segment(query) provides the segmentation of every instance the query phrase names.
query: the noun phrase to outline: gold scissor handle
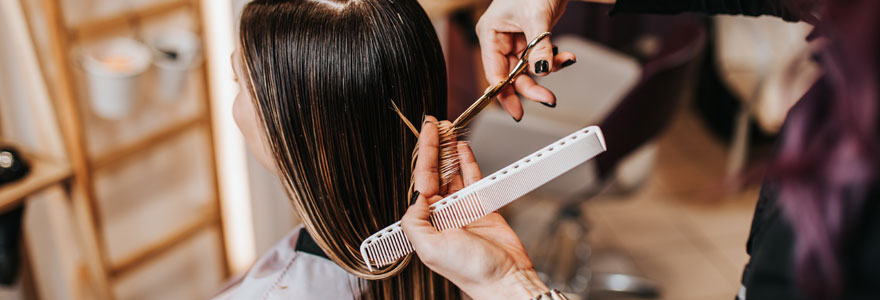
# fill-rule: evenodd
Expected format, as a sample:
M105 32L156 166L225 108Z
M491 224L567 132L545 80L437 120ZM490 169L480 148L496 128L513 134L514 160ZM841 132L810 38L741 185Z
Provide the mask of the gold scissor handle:
M480 97L457 118L453 122L451 128L455 129L466 126L479 112L483 110L500 91L511 84L513 84L518 76L526 72L529 62L528 58L532 49L544 38L550 35L550 32L544 32L532 40L526 47L520 57L516 65L511 71L506 79L493 85L488 87Z

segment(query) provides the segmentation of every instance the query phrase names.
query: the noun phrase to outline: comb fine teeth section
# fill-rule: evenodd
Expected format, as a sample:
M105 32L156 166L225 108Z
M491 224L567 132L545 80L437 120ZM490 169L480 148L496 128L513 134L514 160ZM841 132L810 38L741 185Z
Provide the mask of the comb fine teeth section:
M431 213L430 220L434 227L440 231L452 228L460 228L498 209L594 157L606 149L603 137L599 127L591 126L563 138L453 194L429 206ZM373 266L382 267L393 263L413 251L412 247L398 221L365 239L359 248L363 258L371 272Z
M449 200L444 199L433 205L433 210L431 216L431 222L436 229L441 231L452 228L460 228L468 224L481 218L492 211L486 211L475 191L462 195L458 192L447 198L452 198Z

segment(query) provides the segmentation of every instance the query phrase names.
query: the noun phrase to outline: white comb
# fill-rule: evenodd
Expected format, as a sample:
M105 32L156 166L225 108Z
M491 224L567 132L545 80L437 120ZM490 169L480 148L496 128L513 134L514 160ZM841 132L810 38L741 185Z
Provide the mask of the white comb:
M462 227L498 209L592 158L606 150L605 142L600 129L596 126L590 126L573 133L494 173L429 206L431 213L430 221L437 230L443 230ZM382 267L390 264L412 252L412 247L398 221L365 239L360 246L360 251L364 260L371 272L373 266Z

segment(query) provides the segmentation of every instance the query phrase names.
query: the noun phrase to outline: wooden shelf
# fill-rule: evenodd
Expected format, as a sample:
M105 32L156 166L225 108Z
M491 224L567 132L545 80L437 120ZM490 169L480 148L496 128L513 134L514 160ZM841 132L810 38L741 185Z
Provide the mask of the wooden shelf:
M96 153L90 153L80 103L80 92L76 82L75 63L70 51L88 42L121 33L142 34L143 25L163 18L186 14L195 21L195 33L203 32L202 0L164 0L148 3L111 16L93 17L70 25L65 21L62 0L38 0L45 14L44 20L48 33L50 63L56 67L55 111L59 127L64 138L66 154L70 161L63 165L33 159L33 174L25 180L0 188L0 212L31 193L60 182L69 181L71 198L79 239L83 244L85 264L83 273L93 284L97 299L106 300L115 299L113 284L137 270L208 230L218 230L223 277L229 276L228 257L220 212L217 169L210 111L210 103L207 80L201 84L204 109L199 115L167 123L160 128L143 133L135 140L104 148ZM173 225L137 248L126 250L119 259L109 257L108 245L104 234L108 229L102 225L101 203L97 201L94 176L100 169L124 162L191 132L206 135L213 174L211 180L215 199L204 209L198 208L184 215L187 220ZM198 69L207 78L207 66L203 65Z
M21 202L24 198L45 188L58 183L69 178L72 174L72 170L70 166L66 164L50 160L31 157L29 161L31 165L30 173L23 179L15 182L0 186L0 212L6 211Z
M80 40L100 37L119 30L129 28L133 23L140 22L153 17L162 16L179 10L190 5L192 1L183 1L179 0L177 1L154 4L132 11L79 24L70 30L73 38L74 39Z
M193 219L185 223L172 233L157 241L122 259L118 262L113 262L110 272L111 277L117 279L121 278L127 273L167 252L177 246L182 245L184 241L196 236L200 232L213 226L218 225L220 220L218 210L213 206L208 206L200 213L194 216Z
M182 135L201 125L207 124L207 117L203 115L198 115L167 126L166 127L151 133L133 142L105 152L98 155L91 160L91 166L94 171L103 168L130 157L134 156L139 153L147 151L170 140Z

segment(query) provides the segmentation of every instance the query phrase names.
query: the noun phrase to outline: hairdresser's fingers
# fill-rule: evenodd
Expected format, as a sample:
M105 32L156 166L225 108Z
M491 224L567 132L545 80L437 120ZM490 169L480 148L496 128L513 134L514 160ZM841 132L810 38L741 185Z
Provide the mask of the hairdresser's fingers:
M520 100L513 85L510 86L506 87L501 91L497 97L503 109L517 122L522 120L524 113ZM518 57L514 55L508 55L506 58L511 66L517 65Z
M529 56L530 68L530 72L537 76L545 76L551 72L553 68L552 64L554 55L553 56L552 50L553 46L550 40L550 36L546 36L533 47ZM550 25L547 20L533 20L526 24L525 24L523 32L525 35L527 40L531 42L534 39L545 32L550 31Z
M481 36L480 42L485 75L489 85L492 86L506 80L509 70L511 66L507 54L512 51L513 43L512 35L493 31L490 33L483 33L489 36L485 38ZM497 97L501 105L511 116L514 120L519 121L523 115L522 107L513 89L508 87L502 90Z
M415 251L420 254L426 251L425 247L431 247L434 236L433 235L439 233L431 224L429 220L430 216L427 200L424 196L420 195L415 203L408 208L401 220L401 225L402 229L413 246Z
M454 174L447 185L447 191L441 195L449 195L454 193L460 190L465 187L464 182L462 176L460 173Z
M512 53L515 54L517 61L519 57L528 45L529 41L526 40L524 35L520 32L520 33L515 35L514 40L514 45L513 49L515 49L516 50Z
M497 31L492 27L488 26L482 19L477 26L477 32L480 44L482 61L486 78L489 84L493 85L505 79L510 67L506 55L512 52L514 44L514 39L512 34Z
M539 102L547 106L555 107L556 103L556 97L550 90L536 83L533 78L526 76L520 76L514 84L517 91L524 97L533 101Z
M553 72L558 71L575 63L577 60L576 56L570 52L560 52L554 56L553 63Z
M519 76L514 84L516 91L522 96L530 100L538 102L551 107L555 107L556 103L556 97L550 90L538 84L533 78L526 76ZM570 52L562 52L556 54L554 57L554 72L575 63L576 56Z
M481 171L473 153L468 143L463 141L457 144L461 171L461 175L464 181L464 185L467 186L476 182L482 178Z
M437 119L432 116L427 116L421 127L418 143L419 147L418 156L414 170L414 188L420 192L424 197L431 197L439 193L440 179L438 171L439 167L439 137L437 124Z
M523 118L524 112L521 104L519 98L512 87L508 87L501 91L501 93L497 97L503 109L517 122L518 122Z
M555 107L556 103L556 97L550 90L538 84L533 78L526 76L519 76L514 83L515 90L522 96L530 100L538 102L551 107ZM555 72L576 62L576 58L574 54L570 52L563 52L555 54L553 62Z

